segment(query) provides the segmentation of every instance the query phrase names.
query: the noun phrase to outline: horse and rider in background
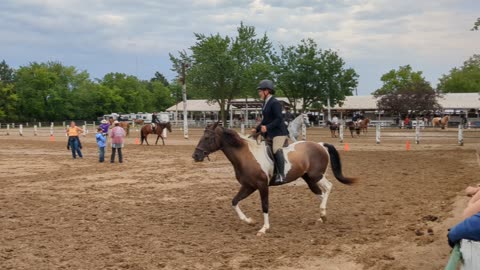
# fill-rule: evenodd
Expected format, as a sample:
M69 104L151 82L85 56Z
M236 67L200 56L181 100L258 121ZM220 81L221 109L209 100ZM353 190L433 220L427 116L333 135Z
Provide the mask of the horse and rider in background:
M306 127L310 127L310 122L307 114L304 113L299 115L298 116L288 123L288 127L287 128L289 132L289 138L294 142L298 141L298 136L299 136L302 125L305 125Z
M448 127L448 122L450 118L449 115L447 115L443 117L435 117L432 119L432 123L433 127L441 127L441 129L444 129Z

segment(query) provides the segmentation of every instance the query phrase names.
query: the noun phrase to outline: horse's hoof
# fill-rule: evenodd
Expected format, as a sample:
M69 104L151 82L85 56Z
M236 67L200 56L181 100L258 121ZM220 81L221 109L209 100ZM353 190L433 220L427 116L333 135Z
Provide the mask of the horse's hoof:
M318 218L318 222L322 223L326 223L327 219L327 217L326 216L322 216L322 218L321 216L319 220Z
M261 237L265 236L265 232L264 232L259 231L259 233L258 231L256 235L257 237Z
M251 218L247 218L244 220L247 224L251 225L255 224L255 221Z

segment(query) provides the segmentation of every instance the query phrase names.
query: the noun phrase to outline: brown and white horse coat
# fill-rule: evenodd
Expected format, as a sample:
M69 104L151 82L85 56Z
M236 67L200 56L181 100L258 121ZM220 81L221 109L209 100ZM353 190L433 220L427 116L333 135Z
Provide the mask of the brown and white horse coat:
M232 200L232 206L238 215L240 219L248 223L253 223L252 219L248 218L239 207L239 202L247 197L258 189L261 197L261 201L264 218L264 224L256 235L263 235L270 228L268 212L268 193L271 179L273 175L274 163L267 153L267 148L264 142L259 144L254 140L239 136L235 131L215 125L206 128L203 136L200 140L192 156L195 161L203 161L204 157L218 150L222 150L234 167L236 178L241 185L240 189ZM332 184L324 177L330 159L335 177L344 184L353 184L357 179L342 176L340 159L338 153L332 145L324 143L318 143L306 141L300 141L283 148L286 163L285 168L286 183L294 181L301 177L305 180L312 192L320 198L320 222L326 221L326 207Z

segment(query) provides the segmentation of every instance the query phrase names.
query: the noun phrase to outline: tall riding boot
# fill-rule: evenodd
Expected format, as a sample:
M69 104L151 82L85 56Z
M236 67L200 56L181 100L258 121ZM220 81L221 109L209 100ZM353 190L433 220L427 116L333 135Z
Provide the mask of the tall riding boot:
M276 174L274 182L276 184L281 184L285 182L286 180L285 173L284 175L285 160L284 155L282 149L279 149L274 155L275 162Z

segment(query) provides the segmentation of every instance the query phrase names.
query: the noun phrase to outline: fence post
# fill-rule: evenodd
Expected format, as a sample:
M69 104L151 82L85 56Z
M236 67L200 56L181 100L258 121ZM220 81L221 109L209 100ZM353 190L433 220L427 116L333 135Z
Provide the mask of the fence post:
M34 136L37 136L37 125L34 125Z
M51 122L50 131L50 136L53 136L54 128L54 124L55 123Z
M22 136L23 136L23 126L24 125L20 124L19 129L19 135Z
M7 124L7 128L6 135L9 135L10 126L11 125Z
M380 144L381 138L381 128L380 124L376 124L376 144Z
M302 137L305 142L307 138L307 131L305 123L304 123L302 119Z
M245 124L243 123L241 123L240 127L241 125L241 134L245 135Z
M416 144L419 144L420 142L420 127L419 122L417 117L417 119L415 131L415 140Z
M343 143L344 139L344 130L343 123L340 123L339 128L339 138L341 143Z
M40 121L38 126L39 126L40 129L42 126Z
M463 146L464 143L463 138L463 128L462 124L459 124L458 129L458 144L461 146Z
M84 131L83 134L84 138L86 136L86 132L87 128L86 125L84 125L82 126Z
M65 121L62 122L62 126L65 130Z
M16 128L15 127L15 123L12 123L12 129Z

